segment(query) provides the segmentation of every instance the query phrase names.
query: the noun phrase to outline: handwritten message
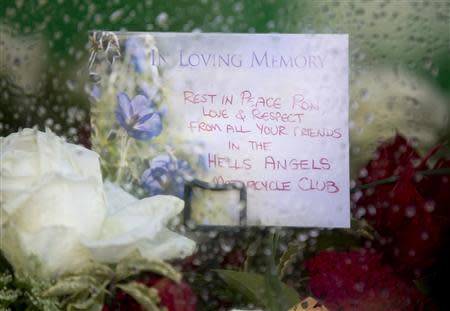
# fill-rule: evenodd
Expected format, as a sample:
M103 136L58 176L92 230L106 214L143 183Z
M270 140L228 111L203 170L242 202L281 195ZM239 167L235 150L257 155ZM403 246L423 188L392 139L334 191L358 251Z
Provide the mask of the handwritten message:
M151 63L162 70L166 78L164 82L168 90L168 118L172 129L196 146L202 146L202 154L206 173L202 175L206 181L221 184L240 181L248 190L247 223L251 225L349 227L348 115L348 39L346 35L305 35L155 34L157 45L150 58ZM224 224L219 220L205 217L205 224Z
M262 171L306 171L310 170L323 171L333 170L332 164L326 154L318 154L312 158L285 158L277 153L277 143L280 143L279 137L289 136L294 137L337 139L342 138L342 130L338 128L312 128L302 126L305 118L314 118L314 114L320 111L320 102L307 99L300 93L293 94L288 100L274 95L262 96L255 94L250 90L243 90L235 94L200 93L190 90L183 91L184 105L190 105L200 113L200 118L188 121L187 128L193 133L209 133L213 135L217 133L236 134L246 137L250 137L249 133L254 133L257 139L241 139L237 141L227 140L228 153L220 154L213 151L207 153L207 164L209 168L218 168L231 170ZM300 176L296 182L289 180L244 180L245 185L248 189L256 191L315 191L333 193L339 192L340 188L335 180L325 180ZM240 154L241 148L251 153L265 153L263 165L258 166L252 156L243 158ZM215 176L212 182L219 183L235 182L237 180L225 180L223 176Z

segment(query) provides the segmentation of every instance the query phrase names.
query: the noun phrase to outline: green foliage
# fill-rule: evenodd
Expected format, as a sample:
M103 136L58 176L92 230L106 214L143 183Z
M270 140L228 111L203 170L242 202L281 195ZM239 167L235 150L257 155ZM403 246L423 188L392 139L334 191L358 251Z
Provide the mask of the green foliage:
M257 236L253 242L249 245L246 251L246 258L244 264L244 271L249 271L253 258L256 256L258 248L259 248L262 242L259 236Z
M135 258L131 259L126 259L119 263L116 268L116 275L118 280L123 280L130 277L134 276L142 272L149 272L157 274L162 275L176 282L180 282L181 276L173 267L166 263L162 261L158 260L149 260L142 258Z
M215 270L219 275L227 284L231 289L240 293L250 302L257 306L269 311L285 311L290 307L299 302L299 297L295 290L289 287L285 284L275 275L270 276L247 272L242 272L227 270Z
M159 296L157 290L153 288L150 288L146 286L136 282L132 282L125 284L117 286L125 292L134 298L145 310L150 311L159 311L158 303L160 302Z
M271 234L269 238L269 248L270 252L267 256L267 263L265 273L257 273L245 271L215 270L219 275L231 289L243 295L250 303L269 311L285 311L300 301L299 296L295 290L282 282L283 275L290 264L303 247L303 244L297 243L290 243L287 249L277 261L276 257L279 243L279 236L276 234ZM249 250L247 254L254 254L253 250ZM250 261L246 261L246 269ZM258 241L255 245L259 245L262 243Z
M18 278L14 276L8 271L3 271L0 277L1 281L0 297L0 307L5 309L9 308L13 310L42 311L56 311L61 310L59 302L57 299L46 297L43 296L44 289L51 285L45 281L40 281L25 277Z
M79 276L71 276L63 279L52 286L44 292L43 297L55 297L67 295L76 294L87 290L94 289L98 282L97 278L87 275L83 275Z
M352 248L360 248L362 239L366 239L373 240L377 234L375 230L364 220L360 220L353 218L351 220L351 226L349 229L337 230L322 230L320 234L317 238L316 251L326 250L328 249L341 250L345 251Z
M165 310L159 305L160 301L157 290L130 280L143 272L150 272L161 275L177 282L181 280L181 275L170 265L158 260L148 260L134 254L113 265L99 264L94 262L73 273L64 275L53 281L36 280L23 274L17 275L13 274L10 267L4 259L0 263L0 310L53 311L63 310L74 311L100 311L104 304L105 299L108 295L113 296L117 289L121 289L135 299L145 310L152 311Z
M294 241L296 242L290 242L286 250L282 255L280 258L278 266L278 273L282 279L285 276L287 268L290 266L300 252L304 249L305 245L306 244L298 242Z
M9 272L5 271L0 276L0 307L5 308L9 306L17 300L22 294L22 292L18 289L14 288L12 285L13 281L13 277Z

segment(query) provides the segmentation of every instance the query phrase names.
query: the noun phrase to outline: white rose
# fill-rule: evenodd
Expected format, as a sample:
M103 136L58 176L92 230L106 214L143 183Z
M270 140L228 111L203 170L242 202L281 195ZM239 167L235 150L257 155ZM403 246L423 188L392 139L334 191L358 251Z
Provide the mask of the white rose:
M54 277L80 268L91 260L113 263L136 251L148 258L168 259L186 256L192 253L195 247L194 242L167 229L166 224L173 217L183 210L183 201L171 196L159 196L138 200L118 187L110 183L103 184L101 176L98 154L80 146L67 143L61 138L50 132L41 132L30 128L0 139L0 234L0 249L18 273L38 273L45 277ZM35 271L30 262L31 257L37 258L41 265L41 271Z

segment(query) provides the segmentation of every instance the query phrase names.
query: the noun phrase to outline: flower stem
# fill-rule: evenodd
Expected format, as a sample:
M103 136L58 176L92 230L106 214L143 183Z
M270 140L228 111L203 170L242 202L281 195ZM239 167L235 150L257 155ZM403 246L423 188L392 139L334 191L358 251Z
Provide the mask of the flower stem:
M129 149L130 144L130 140L126 132L121 130L120 133L120 157L119 164L116 176L116 183L119 184L121 180L123 173L123 169L126 165L127 154Z
M392 176L387 178L379 180L369 183L361 185L356 186L350 190L351 194L359 190L364 190L369 188L373 188L380 185L386 184L393 183L399 180L400 176ZM421 177L422 176L433 176L446 175L450 175L450 168L440 168L438 169L434 169L424 170L416 172L415 176Z

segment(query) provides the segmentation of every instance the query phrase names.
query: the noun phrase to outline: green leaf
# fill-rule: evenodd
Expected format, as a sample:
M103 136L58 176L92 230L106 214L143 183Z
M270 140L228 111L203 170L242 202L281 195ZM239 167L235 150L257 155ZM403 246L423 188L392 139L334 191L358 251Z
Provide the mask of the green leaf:
M93 288L95 289L98 284L97 280L93 277L84 275L85 276L73 276L65 278L61 280L52 286L43 293L43 297L51 297L75 294L85 290L88 290Z
M181 274L176 271L171 265L164 262L160 260L150 260L143 258L129 258L124 260L117 264L116 269L117 280L122 280L132 276L134 276L142 272L150 272L164 276L176 282L181 282Z
M278 273L281 279L283 278L286 272L286 270L289 266L295 259L295 258L301 251L305 246L304 243L294 242L290 242L286 250L281 257L279 261L278 268Z
M280 236L278 232L274 232L270 233L269 238L270 255L268 258L268 264L269 270L272 274L276 274L277 270L275 262L277 260L275 260L278 248Z
M291 305L286 305L286 308L282 307L286 304L283 300L284 296L285 295L281 295L282 291L278 278L274 275L267 273L266 277L264 278L264 282L265 296L267 300L267 304L266 309L273 311L283 311Z
M96 278L104 280L106 279L110 279L114 276L114 271L108 266L104 264L100 264L98 263L92 262L75 272L71 274L72 276L81 275L87 275L92 276Z
M246 258L244 264L244 271L248 272L253 259L256 255L259 248L260 248L261 243L261 239L258 235L255 240L250 244L246 251Z
M286 301L284 305L288 308L299 301L299 297L295 290L282 283L275 275L269 279L259 274L246 272L240 272L228 270L215 270L224 281L225 281L230 288L242 294L246 299L259 307L272 311L277 309L273 309L276 302L274 304L274 296L279 296ZM274 284L272 285L267 284L267 282Z
M263 290L264 278L260 275L255 273L247 272L239 272L228 270L213 270L218 273L221 278L225 281L230 288L242 294L248 300L251 302L255 302L259 300L264 301L264 288ZM259 302L257 305L261 305ZM265 301L263 304L265 305Z
M79 310L88 311L94 311L101 310L104 303L104 297L106 292L106 288L110 281L106 281L101 285L95 288L92 288L67 297L63 304L68 311L75 311Z
M121 289L136 300L146 311L160 311L160 308L158 306L160 299L157 290L153 288L150 288L142 284L135 282L131 282L129 283L116 286Z
M79 299L74 299L74 301L72 302L67 303L66 311L76 311L80 310L87 311L87 310L92 311L98 311L102 310L104 303L104 292L100 291L98 292L93 294L88 297L84 296L86 295L81 295L77 297Z

